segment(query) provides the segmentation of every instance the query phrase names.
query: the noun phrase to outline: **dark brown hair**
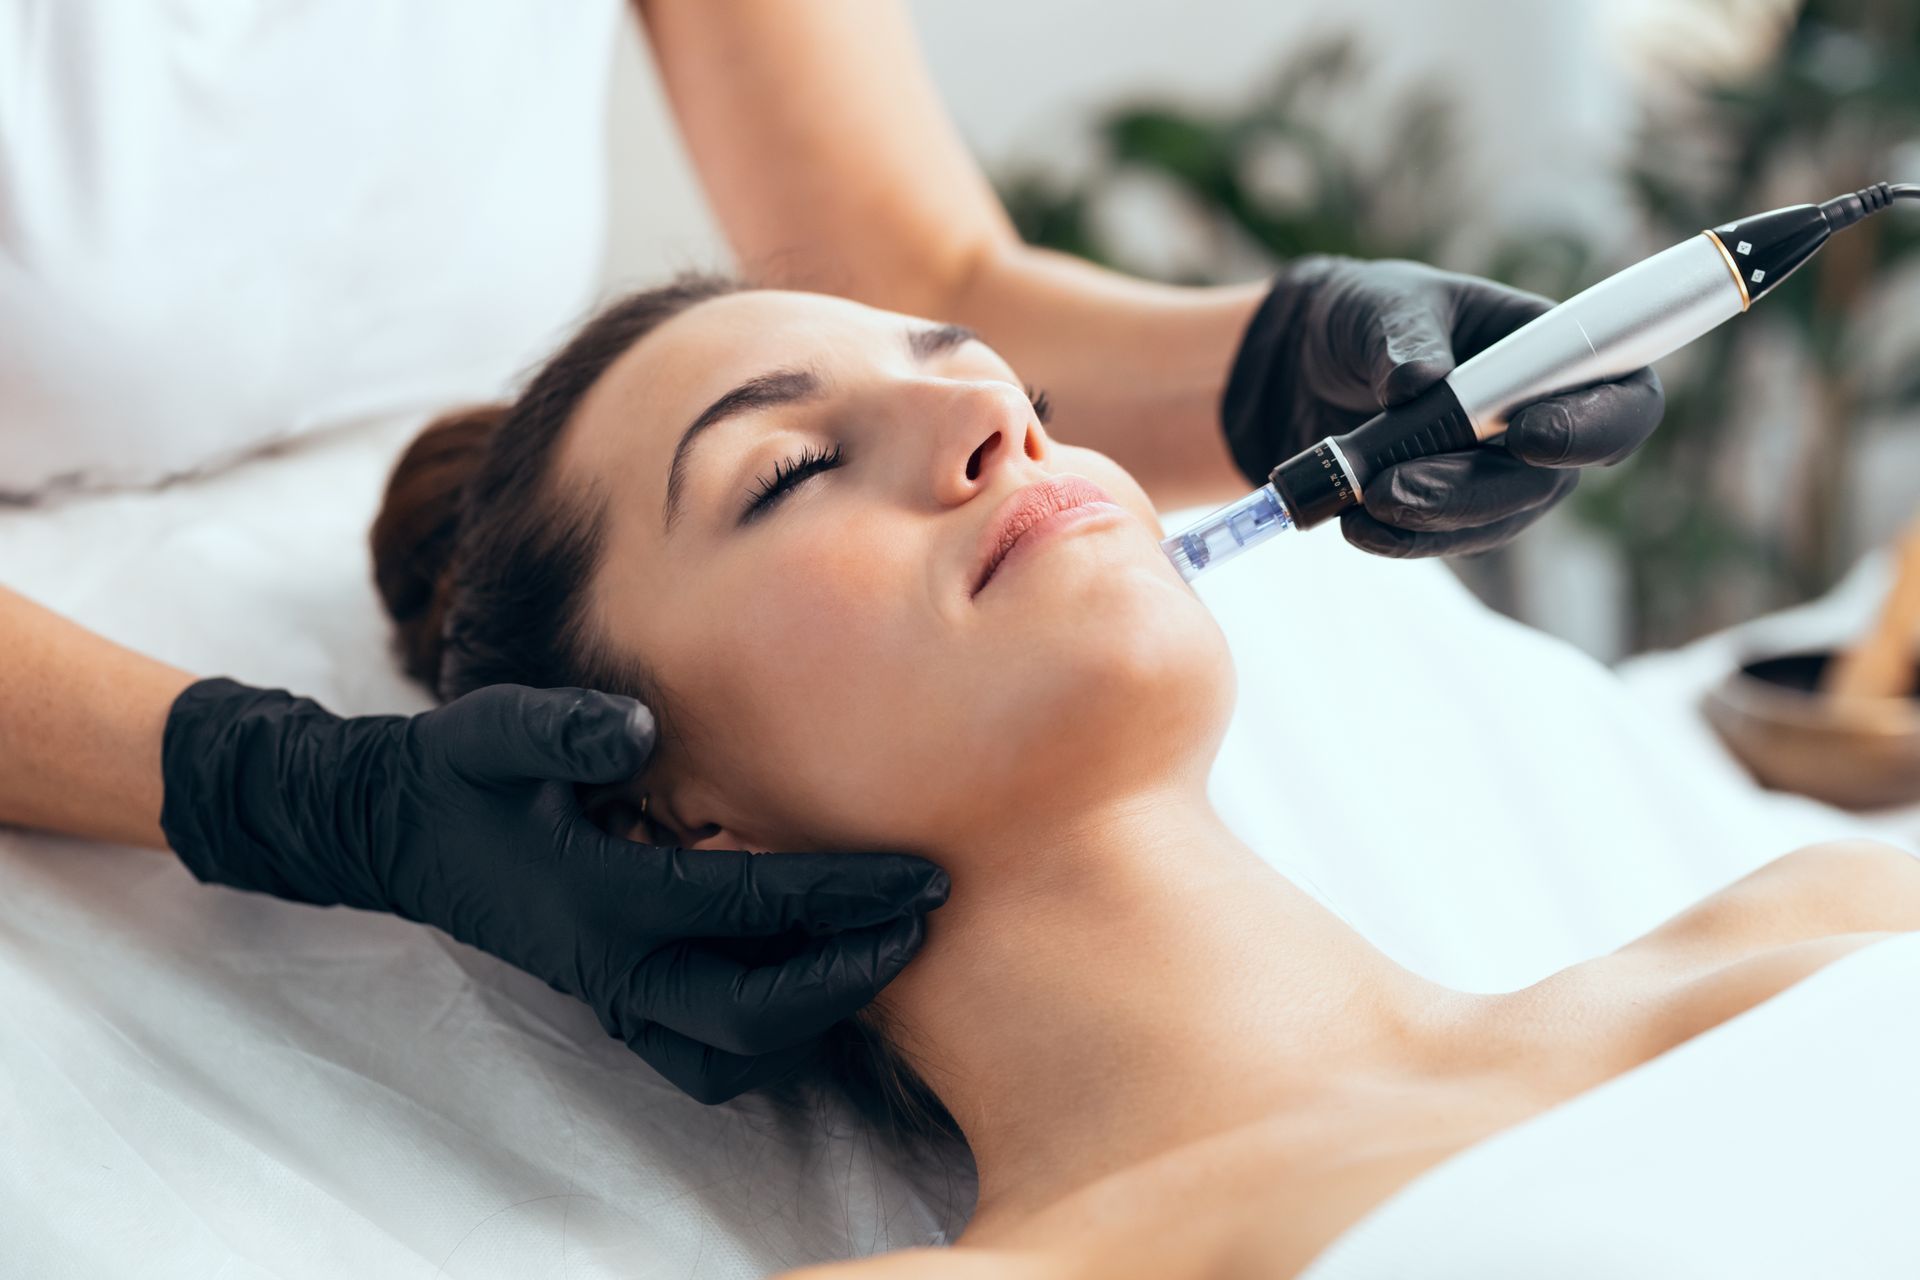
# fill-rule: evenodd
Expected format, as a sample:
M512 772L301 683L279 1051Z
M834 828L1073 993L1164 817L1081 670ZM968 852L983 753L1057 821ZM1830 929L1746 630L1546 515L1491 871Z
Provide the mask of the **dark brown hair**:
M545 687L583 686L639 698L659 713L664 695L640 659L597 634L587 618L586 599L603 548L604 498L592 490L558 492L552 475L557 446L581 401L606 370L627 350L661 324L699 303L747 288L724 276L691 274L616 301L591 318L535 375L513 403L465 408L428 424L396 463L371 535L376 583L395 625L397 650L406 672L444 700L496 682ZM811 1068L782 1085L781 1099L796 1110L821 1090L843 1094L859 1114L892 1139L941 1146L960 1138L950 1114L892 1044L876 1013L870 1012L836 1026L824 1040Z

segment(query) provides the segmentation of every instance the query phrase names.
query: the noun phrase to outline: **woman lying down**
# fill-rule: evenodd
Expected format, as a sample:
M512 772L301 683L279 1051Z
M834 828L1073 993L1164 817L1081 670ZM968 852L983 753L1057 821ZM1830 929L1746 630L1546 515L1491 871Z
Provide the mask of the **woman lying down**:
M1628 946L1508 995L1461 994L1402 969L1240 843L1209 807L1205 782L1233 702L1234 675L1216 622L1158 550L1156 517L1139 486L1107 457L1051 439L1045 401L970 333L830 298L692 278L620 301L585 327L508 410L474 412L431 426L398 466L375 537L380 577L412 668L447 698L489 682L593 686L640 696L660 715L661 750L608 814L691 848L908 850L939 862L954 886L917 959L821 1058L820 1072L909 1130L962 1134L978 1165L979 1205L957 1247L825 1268L817 1275L1167 1278L1294 1275L1356 1219L1437 1162L1678 1046L1889 932L1920 930L1920 862L1891 846L1822 845L1783 857Z

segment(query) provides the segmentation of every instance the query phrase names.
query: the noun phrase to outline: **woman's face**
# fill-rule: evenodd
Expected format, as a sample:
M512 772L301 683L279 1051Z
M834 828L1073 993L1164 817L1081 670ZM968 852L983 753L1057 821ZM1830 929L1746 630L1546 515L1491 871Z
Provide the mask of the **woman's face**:
M1218 627L1157 548L1158 524L1143 491L1108 457L1051 440L1018 376L991 348L962 331L824 296L757 290L700 303L635 344L595 385L569 429L556 478L565 491L590 487L606 504L606 538L588 615L606 643L641 660L663 692L663 744L645 780L655 815L714 847L935 850L964 836L1208 767L1231 702L1231 671Z

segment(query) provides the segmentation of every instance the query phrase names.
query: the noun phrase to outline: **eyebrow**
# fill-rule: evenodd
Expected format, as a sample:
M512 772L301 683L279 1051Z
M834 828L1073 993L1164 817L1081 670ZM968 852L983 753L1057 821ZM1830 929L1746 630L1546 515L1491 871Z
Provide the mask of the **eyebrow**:
M732 417L810 398L824 390L824 381L812 370L798 369L777 371L758 375L739 384L718 398L690 423L677 442L669 469L664 510L664 526L670 532L679 512L688 459L693 445L705 431Z
M689 424L678 439L669 468L663 515L664 528L670 532L681 509L687 466L693 445L707 430L733 417L814 398L824 391L826 382L817 371L810 369L786 369L761 374L742 382L716 399ZM915 362L923 362L978 338L978 334L962 325L917 326L906 333L907 350Z
M958 325L947 324L930 327L917 327L909 332L907 341L910 353L916 361L925 361L970 341L977 340L979 335L971 329Z

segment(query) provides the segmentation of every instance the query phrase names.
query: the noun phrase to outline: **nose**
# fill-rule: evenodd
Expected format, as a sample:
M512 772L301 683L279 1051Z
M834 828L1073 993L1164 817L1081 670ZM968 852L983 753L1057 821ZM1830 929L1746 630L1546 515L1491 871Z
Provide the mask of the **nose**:
M943 506L957 505L995 487L1004 468L1045 460L1051 445L1024 392L1003 382L957 383L937 411L937 437L932 460L934 497Z

